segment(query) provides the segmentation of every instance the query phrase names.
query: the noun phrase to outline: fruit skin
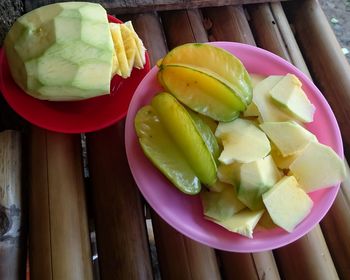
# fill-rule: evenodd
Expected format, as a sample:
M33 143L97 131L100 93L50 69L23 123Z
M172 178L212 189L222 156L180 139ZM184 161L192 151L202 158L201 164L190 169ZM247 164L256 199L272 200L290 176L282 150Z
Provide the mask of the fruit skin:
M281 177L281 174L277 168L271 156L270 155L262 159L249 163L242 164L240 168L240 182L238 186L237 191L238 199L247 206L250 210L256 210L263 209L264 207L262 199L262 194L269 190Z
M159 119L167 133L174 142L185 157L199 179L203 183L209 185L214 184L217 178L216 176L217 169L215 161L211 153L188 112L186 110L171 94L162 92L158 94L152 99L151 104L159 117Z
M235 214L229 218L224 220L218 221L214 219L208 218L210 220L216 223L230 231L240 234L249 238L253 238L253 231L255 227L264 213L265 211L266 210L262 210L252 211L248 209L243 209L243 210Z
M289 232L292 232L296 225L300 223L310 212L313 205L313 202L310 197L306 194L304 190L300 188L296 179L292 176L285 176L276 184L268 191L262 195L264 204L274 223Z
M263 122L282 121L286 121L292 118L279 109L273 101L270 95L270 91L284 76L278 76L272 75L257 83L253 91L253 102L258 109L260 115Z
M243 163L234 162L232 163L227 165L223 164L219 164L218 167L217 173L218 179L222 182L236 186L238 186L239 182L240 172L240 168L242 164Z
M199 114L189 109L187 110L191 117L196 127L202 138L206 144L214 159L216 163L220 154L220 151L218 143L211 129Z
M233 55L225 50L209 44L195 43L188 43L177 47L170 51L164 58L161 63L161 67L171 64L183 64L208 70L221 77L228 86L233 89L234 93L241 98L242 101L246 106L249 105L252 99L252 87L250 75L249 75L241 61Z
M64 2L45 6L34 10L17 19L7 35L4 42L6 54L12 75L16 83L26 92L36 98L51 100L69 100L84 99L100 95L109 94L113 56L113 43L111 38L105 9L99 4L80 2Z
M181 102L193 110L207 116L219 121L229 121L235 119L239 116L239 112L245 110L246 106L239 97L232 93L232 89L215 73L202 68L180 64L168 64L161 67L159 71L158 78L159 81L166 90L172 94Z
M304 122L312 122L315 109L314 105L312 105L305 93L302 89L302 85L299 79L295 75L291 74L287 74L271 89L270 94L272 98L276 103L277 106L279 106L294 118L299 121Z
M165 130L156 112L152 106L147 105L139 110L136 115L134 123L136 132L141 146L145 154L158 169L181 191L187 194L193 195L199 193L201 189L201 184L197 176L180 149L177 146Z
M238 199L233 186L227 184L221 183L223 189L219 192L211 192L205 191L201 192L201 198L203 209L204 215L215 220L219 221L227 219L244 208L245 208L245 205L241 203Z

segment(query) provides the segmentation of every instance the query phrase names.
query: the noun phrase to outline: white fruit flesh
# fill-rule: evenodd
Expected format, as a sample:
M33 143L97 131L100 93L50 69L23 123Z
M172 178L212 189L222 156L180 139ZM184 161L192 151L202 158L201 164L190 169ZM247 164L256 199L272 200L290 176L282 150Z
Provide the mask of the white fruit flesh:
M271 146L271 155L277 167L281 169L289 169L289 167L294 160L300 155L300 152L294 154L289 156L285 156L285 158L273 143Z
M77 2L59 3L39 8L24 15L18 19L9 32L5 40L6 53L13 78L20 87L29 94L39 99L56 100L68 100L83 99L105 94L109 94L113 57L113 43L111 38L105 9L100 4Z
M267 192L263 194L263 201L267 210L271 217L274 223L289 232L292 232L295 227L309 214L313 205L313 202L310 197L306 194L304 190L299 187L296 179L292 176L285 176Z
M346 175L346 169L343 160L328 146L315 142L311 142L303 151L300 155L290 166L290 170L307 193L322 188L328 187L338 183L345 179Z
M221 181L217 180L215 183L210 186L207 187L211 190L209 191L216 192L220 192L224 189L227 184Z
M231 217L225 220L218 221L211 219L214 222L225 228L230 231L233 232L240 234L249 238L253 238L253 231L255 227L259 221L264 212L264 210L252 211L248 209L243 209L243 210L239 212Z
M250 75L253 88L260 82L266 78L267 77L259 74L257 74L251 73Z
M238 187L238 199L246 205L246 206L252 210L263 209L262 194L270 189L281 177L281 173L277 168L271 156L270 155L262 159L249 163L242 164L240 170L240 183Z
M225 123L219 123L216 131L215 136L221 139L223 146L223 150L219 158L219 161L225 164L229 164L235 161L245 163L251 162L264 157L270 152L270 144L265 134L250 121L241 119L237 119L233 121Z
M276 146L284 157L287 156L292 155L301 151L311 142L317 142L316 136L307 130L297 123L288 121L289 122L267 122L260 124L260 127L266 134Z
M218 167L217 173L218 179L222 182L235 185L239 182L239 176L241 163L234 162L232 163L227 165L223 164L220 164Z
M220 221L227 219L231 217L236 213L245 208L244 204L243 204L238 200L233 186L231 185L225 184L221 192L211 192L205 191L201 193L201 197L204 213L204 215L210 218L215 220Z
M265 79L256 85L253 90L253 102L257 107L259 111L262 121L266 122L275 121L285 121L291 118L278 108L271 99L270 91L284 76L270 76Z
M285 110L298 120L302 122L313 122L313 116L315 111L315 107L311 103L302 88L302 84L296 76L292 74L288 74L283 78L271 89L270 94L272 98L281 108Z
M243 112L243 116L246 117L256 117L260 116L259 110L258 109L254 102L250 103L247 107L247 109Z

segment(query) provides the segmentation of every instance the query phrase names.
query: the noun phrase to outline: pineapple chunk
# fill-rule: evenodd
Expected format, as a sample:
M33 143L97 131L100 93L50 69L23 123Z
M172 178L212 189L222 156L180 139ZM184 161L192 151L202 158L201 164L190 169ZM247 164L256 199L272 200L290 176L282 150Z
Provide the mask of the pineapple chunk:
M131 74L132 69L134 65L137 49L135 41L133 37L133 35L129 28L128 28L123 24L120 25L121 31L121 33L124 45L126 57L127 57L128 65L128 76L132 75Z
M121 77L126 78L130 75L131 69L130 71L126 53L122 35L121 30L121 24L111 23L110 24L110 29L112 36L113 41L116 54L118 59L120 72L121 72Z

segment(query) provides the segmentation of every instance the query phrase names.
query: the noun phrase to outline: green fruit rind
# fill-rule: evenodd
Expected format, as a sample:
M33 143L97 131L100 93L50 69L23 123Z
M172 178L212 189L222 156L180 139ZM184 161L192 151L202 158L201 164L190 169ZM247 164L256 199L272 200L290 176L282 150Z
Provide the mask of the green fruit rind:
M84 99L100 95L109 94L112 66L113 44L109 29L106 11L100 4L81 2L66 2L48 5L34 10L17 19L5 38L4 44L7 58L12 76L17 84L26 92L35 98L54 101Z
M246 105L218 75L205 69L197 67L181 64L168 64L160 68L159 78L158 79L164 88L173 95L181 102L195 111L202 114L210 117L218 121L230 121L239 117L240 112L246 110Z
M134 123L136 132L143 151L150 160L179 190L187 194L194 195L200 192L201 188L201 184L198 178L182 152L164 128L156 112L152 106L148 105L139 110L136 115Z
M220 154L220 150L219 145L214 134L210 128L202 119L199 115L199 114L189 109L187 110L191 117L198 131L201 135L208 148L212 154L215 161L218 163L218 158Z
M151 104L158 116L164 128L170 137L185 157L199 179L203 183L209 185L214 184L217 178L216 174L217 170L216 164L212 154L211 153L201 135L198 131L194 122L190 115L177 99L168 93L158 93L152 100Z

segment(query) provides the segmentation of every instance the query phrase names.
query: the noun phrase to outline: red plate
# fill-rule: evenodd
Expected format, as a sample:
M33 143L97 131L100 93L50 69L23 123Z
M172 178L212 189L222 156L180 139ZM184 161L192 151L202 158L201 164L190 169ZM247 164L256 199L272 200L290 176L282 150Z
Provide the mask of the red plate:
M140 82L150 69L149 57L146 52L146 64L143 69L139 70L134 68L131 75L128 79L123 79L116 75L112 80L110 94L80 101L58 102L40 100L32 97L19 88L12 78L5 54L4 50L0 48L0 89L5 99L8 103L18 114L31 123L40 127L50 130L63 133L79 133L95 131L109 126L125 117L130 102L134 92ZM107 16L110 22L121 23L121 21L111 16Z

